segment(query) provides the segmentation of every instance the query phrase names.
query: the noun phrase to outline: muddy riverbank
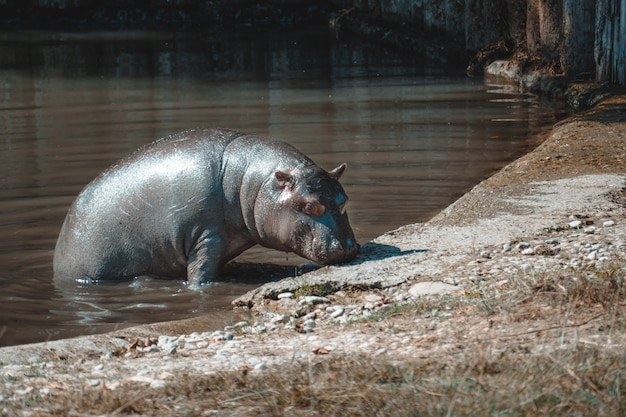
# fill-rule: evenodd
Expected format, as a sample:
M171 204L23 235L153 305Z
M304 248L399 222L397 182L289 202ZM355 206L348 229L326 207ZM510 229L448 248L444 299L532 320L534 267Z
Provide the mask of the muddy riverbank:
M626 409L624 387L626 316L624 270L626 243L626 96L608 96L589 110L557 124L537 149L507 166L427 222L404 226L364 244L360 256L349 265L334 266L262 286L236 300L237 307L250 309L253 318L218 329L203 328L202 318L126 329L109 334L0 349L0 412L4 415L115 415L168 413L174 415L372 415L416 412L466 415L510 411L541 414L555 409L573 410L583 415L599 406L605 415L618 415Z

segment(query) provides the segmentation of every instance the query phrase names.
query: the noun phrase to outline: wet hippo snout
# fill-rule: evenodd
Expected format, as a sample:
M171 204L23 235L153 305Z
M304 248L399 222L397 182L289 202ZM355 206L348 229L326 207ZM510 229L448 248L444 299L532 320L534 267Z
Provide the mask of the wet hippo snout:
M346 241L345 246L343 246L344 252L349 256L354 257L358 251L358 245L353 238L347 238Z
M335 264L340 263L347 262L353 259L356 255L358 251L358 245L353 238L348 238L343 242L337 240L333 240L333 242L329 245L327 254L325 258L320 262L325 265L330 264Z

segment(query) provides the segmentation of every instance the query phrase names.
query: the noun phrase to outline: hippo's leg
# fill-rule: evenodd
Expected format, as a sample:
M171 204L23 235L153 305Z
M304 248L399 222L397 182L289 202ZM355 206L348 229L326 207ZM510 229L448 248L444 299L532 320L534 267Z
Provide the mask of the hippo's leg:
M222 238L218 236L213 236L199 240L189 254L187 270L187 279L191 288L197 289L202 285L214 281L218 274L221 267L225 244Z

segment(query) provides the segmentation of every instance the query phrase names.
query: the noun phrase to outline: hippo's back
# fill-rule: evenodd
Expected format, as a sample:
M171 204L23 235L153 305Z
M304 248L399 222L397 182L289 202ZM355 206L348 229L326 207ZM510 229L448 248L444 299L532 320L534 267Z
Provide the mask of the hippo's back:
M202 232L221 225L222 190L221 177L223 157L226 146L242 134L234 131L213 129L198 129L172 135L148 144L108 168L84 188L71 206L65 219L55 248L54 263L55 278L89 279L94 280L126 279L142 275L159 276L185 276L190 246Z

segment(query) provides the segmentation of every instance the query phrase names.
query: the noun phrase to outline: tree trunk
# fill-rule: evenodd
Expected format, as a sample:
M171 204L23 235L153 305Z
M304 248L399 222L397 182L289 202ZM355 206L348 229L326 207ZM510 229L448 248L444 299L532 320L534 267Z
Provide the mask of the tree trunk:
M563 63L566 74L571 76L582 75L592 75L595 63L591 52L594 46L595 32L595 0L564 0L563 20L564 46Z
M526 23L526 47L529 52L534 55L541 55L542 45L540 34L539 2L539 0L527 0Z
M562 27L563 17L563 5L562 1L548 0L539 0L539 13L540 35L542 46L542 57L548 61L554 61L559 69L561 66L561 55L563 35Z
M507 15L506 0L465 0L465 44L467 50L477 50L490 44L490 43L504 39L507 26L508 15Z
M596 63L596 77L598 81L605 81L622 84L626 83L626 0L598 0L596 11L596 22L595 45L594 52Z
M517 49L522 48L526 49L527 43L527 35L526 31L527 17L527 0L507 0L506 5L508 16L508 38L513 42L513 47Z

